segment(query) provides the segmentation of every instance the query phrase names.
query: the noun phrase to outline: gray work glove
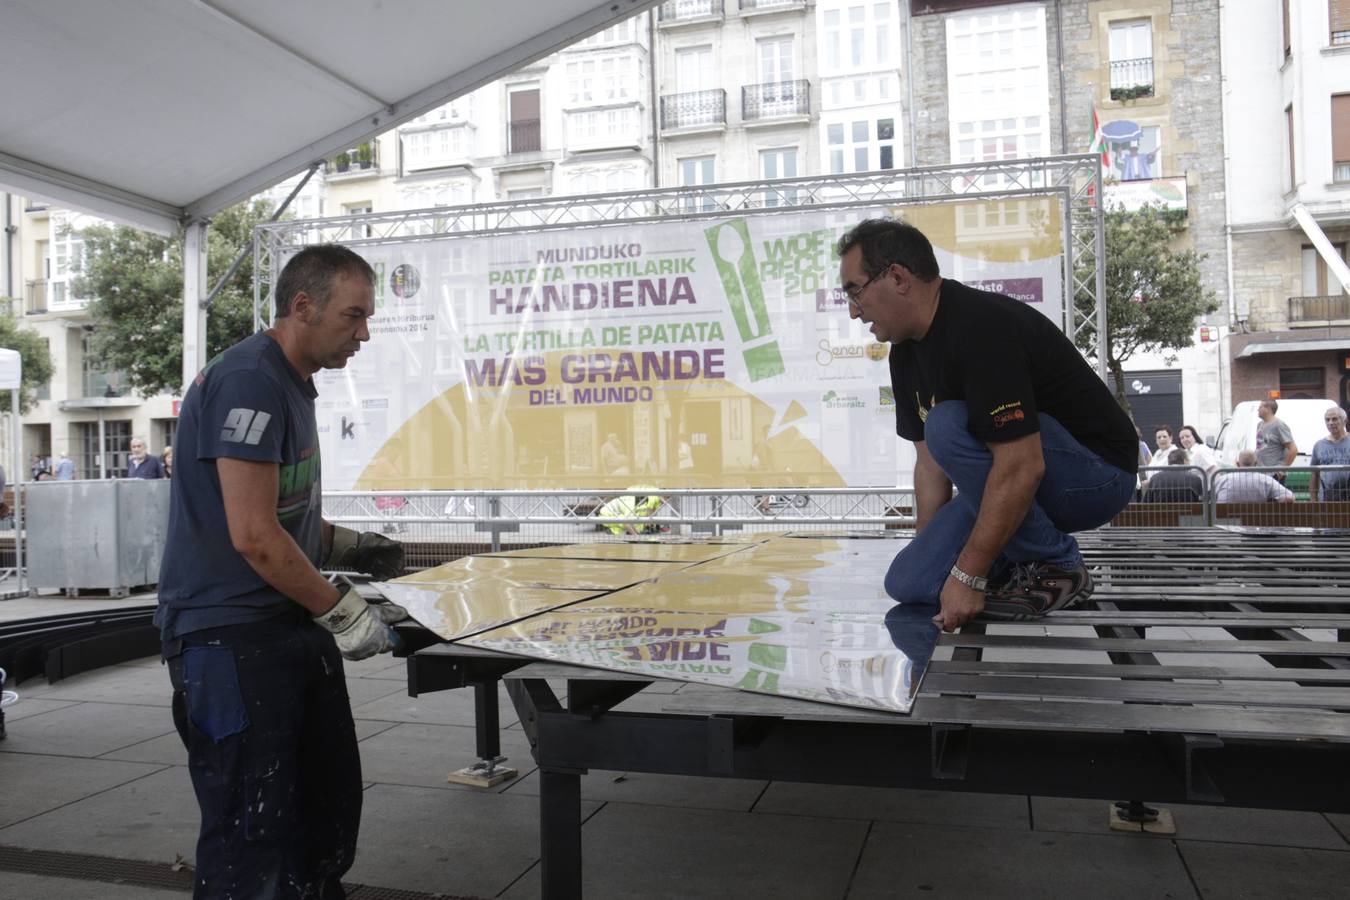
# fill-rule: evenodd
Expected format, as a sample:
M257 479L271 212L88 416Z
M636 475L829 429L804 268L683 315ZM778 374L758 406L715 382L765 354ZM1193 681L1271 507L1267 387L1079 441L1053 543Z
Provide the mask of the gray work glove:
M336 604L326 612L312 618L316 623L334 635L335 641L342 656L349 660L360 660L381 653L401 648L402 642L390 623L407 618L408 614L403 608L391 603L369 604L345 577L335 576L333 582L341 592Z
M404 550L401 544L374 532L359 532L334 524L332 546L329 554L320 567L325 570L355 571L368 574L379 580L387 580L404 575Z

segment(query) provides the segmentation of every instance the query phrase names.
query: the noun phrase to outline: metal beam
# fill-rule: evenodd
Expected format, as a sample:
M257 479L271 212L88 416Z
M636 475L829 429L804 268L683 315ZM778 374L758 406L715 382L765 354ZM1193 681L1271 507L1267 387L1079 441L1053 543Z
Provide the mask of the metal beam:
M183 211L176 206L22 158L0 152L0 183L18 193L28 197L45 200L98 217L171 236L178 230Z

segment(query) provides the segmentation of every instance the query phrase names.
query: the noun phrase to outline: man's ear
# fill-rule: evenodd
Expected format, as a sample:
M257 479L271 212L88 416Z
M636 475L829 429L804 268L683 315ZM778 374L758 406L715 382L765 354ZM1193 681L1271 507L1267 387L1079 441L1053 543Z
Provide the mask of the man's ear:
M315 320L317 313L317 306L313 297L306 292L300 290L291 300L291 315L304 324L312 324Z

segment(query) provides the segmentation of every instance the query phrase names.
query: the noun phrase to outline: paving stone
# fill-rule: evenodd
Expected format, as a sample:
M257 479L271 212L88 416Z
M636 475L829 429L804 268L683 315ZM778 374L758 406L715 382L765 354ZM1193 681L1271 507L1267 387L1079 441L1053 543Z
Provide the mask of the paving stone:
M611 802L583 824L583 887L588 900L623 898L686 900L693 897L843 898L852 870L867 832L867 823L637 805ZM512 900L536 897L541 892L538 866L503 896Z
M0 744L0 753L15 752L72 756L94 757L171 732L173 725L169 710L163 707L106 703L82 703L25 719L8 728L8 738Z
M131 762L58 758L40 755L8 753L0 755L0 806L0 826L6 826L158 771L162 766L141 764ZM0 843L9 843L4 831L0 829Z
M163 661L159 655L155 654L147 657L115 663L114 665L135 667L156 668L163 666Z
M49 685L44 683L29 692L30 696L42 699L116 703L167 707L171 705L172 689L167 669L129 666L109 666L76 675Z
M189 896L190 892L150 888L100 881L69 879L0 871L0 900L38 900L42 898L59 898L63 900L180 900Z
M1302 900L1343 900L1350 880L1350 852L1280 847L1264 847L1183 840L1178 840L1177 845L1203 898L1217 900L1236 897L1250 900L1298 898Z
M406 687L399 683L388 680L363 678L347 678L346 683L350 703L353 708L385 697L396 696L407 697Z
M1345 841L1320 813L1176 804L1162 804L1173 813L1178 839L1333 849L1347 849ZM1133 837L1130 833L1110 832L1107 822L1109 801L1034 797L1032 803L1034 826L1037 831L1068 831ZM1160 836L1146 834L1142 837L1155 839Z
M783 782L773 782L753 809L757 812L887 821L1027 830L1029 826L1027 799L1024 795L1009 795L829 785Z
M765 788L765 781L727 778L692 777L635 772L629 773L591 769L581 780L582 798L596 801L611 801L691 808L726 810L741 812L749 811ZM537 769L509 789L512 794L537 795L540 789Z
M472 786L446 783L446 777L451 771L471 765L478 760L474 727L403 723L394 725L379 734L364 740L361 745L362 775L365 780L380 783L475 791L483 790ZM507 765L524 774L534 770L528 743L520 731L501 735L502 754L508 757ZM496 789L504 790L511 785L508 781Z
M73 705L80 701L61 701L30 697L20 690L20 699L12 705L4 708L4 715L7 723L11 723L24 718L45 713Z
M0 830L0 842L19 847L89 853L105 856L173 863L178 855L189 862L193 861L199 825L198 808L185 767L168 767L145 777L99 793ZM104 761L105 765L132 765Z
M348 678L376 678L406 681L407 663L406 658L397 658L384 654L380 654L363 660L343 660L344 672Z
M427 693L415 698L407 695L405 690L396 690L379 699L353 706L353 714L355 718L397 722L470 726L474 725L474 691L469 688ZM505 727L517 721L514 709L505 691L501 689L498 699L500 726Z
M1350 845L1350 815L1344 814L1326 814L1326 818L1338 831L1346 841Z
M1106 898L1196 898L1185 868L1170 842L1126 840L1105 836L907 824L876 823L872 829L848 894L849 900L916 896Z
M155 763L162 765L187 766L187 753L176 730L163 735L106 753L100 759L132 761Z
M539 851L538 802L534 798L465 791L436 791L402 786L377 784L365 791L362 824L355 864L343 880L376 886L428 892L495 897L537 863ZM582 816L595 812L595 804L582 802Z

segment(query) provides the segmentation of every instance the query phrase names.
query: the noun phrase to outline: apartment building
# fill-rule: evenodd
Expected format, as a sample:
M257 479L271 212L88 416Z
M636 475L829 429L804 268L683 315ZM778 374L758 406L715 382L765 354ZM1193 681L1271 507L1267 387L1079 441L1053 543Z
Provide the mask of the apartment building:
M1262 399L1277 391L1284 397L1326 397L1347 405L1347 357L1350 353L1350 274L1345 265L1350 234L1350 3L1345 0L1229 0L1224 6L1226 80L1224 98L1230 178L1242 188L1230 197L1234 331L1226 346L1234 401Z

